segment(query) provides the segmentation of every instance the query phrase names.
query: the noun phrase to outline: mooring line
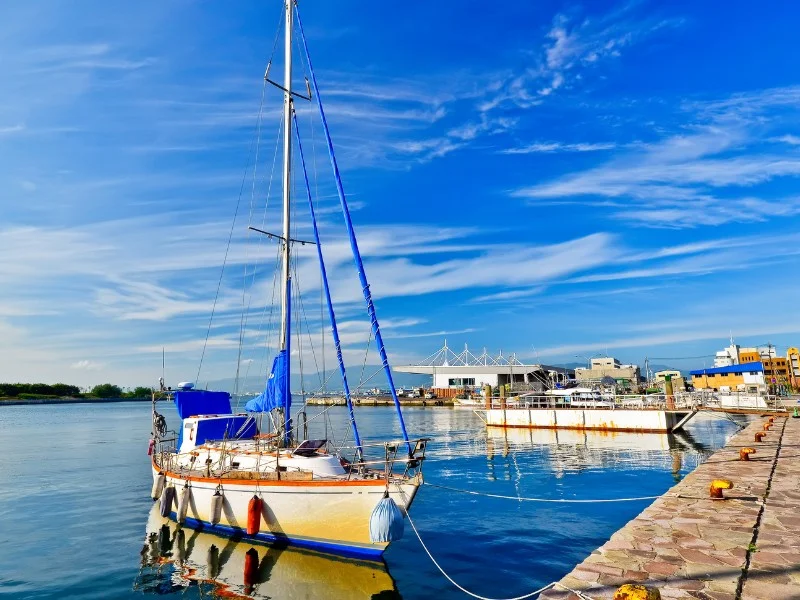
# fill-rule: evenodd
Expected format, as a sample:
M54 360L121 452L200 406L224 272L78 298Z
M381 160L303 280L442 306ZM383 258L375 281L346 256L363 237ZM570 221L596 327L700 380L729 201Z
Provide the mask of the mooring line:
M453 579L436 560L422 539L410 515L406 513L409 522L417 538L427 555L443 576L452 584L462 592L478 600L523 600L534 597L555 586L561 587L575 594L580 598L584 600L594 600L579 591L570 589L558 582L552 582L532 592L519 596L508 598L494 598L482 596L471 591L465 588Z
M555 503L601 503L624 502L635 501L654 500L662 497L662 495L623 498L605 499L563 499L544 498L522 497L487 493L450 487L425 481L424 485L467 494L493 498L506 499L520 501Z

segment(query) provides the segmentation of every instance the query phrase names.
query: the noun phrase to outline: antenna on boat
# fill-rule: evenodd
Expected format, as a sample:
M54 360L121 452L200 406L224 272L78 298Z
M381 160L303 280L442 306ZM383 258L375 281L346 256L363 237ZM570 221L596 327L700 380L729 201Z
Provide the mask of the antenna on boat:
M165 348L166 347L162 346L162 375L160 381L160 391L164 391L165 387Z

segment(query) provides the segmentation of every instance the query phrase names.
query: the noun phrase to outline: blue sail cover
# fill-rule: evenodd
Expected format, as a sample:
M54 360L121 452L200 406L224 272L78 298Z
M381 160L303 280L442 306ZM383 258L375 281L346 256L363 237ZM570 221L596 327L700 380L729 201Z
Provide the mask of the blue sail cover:
M245 410L249 412L268 412L276 408L281 408L288 409L291 402L289 391L287 350L283 350L278 353L274 359L271 372L264 392L248 401L245 406Z
M194 390L180 390L174 392L174 401L178 414L181 419L197 415L228 414L232 413L229 393L220 391Z

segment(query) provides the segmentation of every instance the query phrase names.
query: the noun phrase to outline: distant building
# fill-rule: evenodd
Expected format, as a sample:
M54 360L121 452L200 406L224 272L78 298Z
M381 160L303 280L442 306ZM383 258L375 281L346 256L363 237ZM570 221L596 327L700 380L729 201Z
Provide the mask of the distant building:
M800 350L796 347L790 347L787 352L787 367L790 386L796 389L800 388Z
M665 382L668 375L670 377L673 387L673 392L686 391L686 382L679 370L665 370L654 373L655 384L663 390L665 389Z
M744 364L756 362L761 362L764 368L764 373L765 383L769 386L785 386L790 385L788 358L778 357L775 348L771 346L766 349L750 348L742 348L739 355L740 363Z
M739 356L739 346L733 343L731 339L731 345L722 350L717 352L715 356L714 363L714 367L724 367L739 364L740 361Z
M591 358L589 368L575 368L575 378L580 382L588 382L601 380L606 377L612 377L620 386L637 388L641 380L640 368L638 365L622 364L615 358L611 357Z
M472 354L466 346L463 352L457 354L450 349L446 343L442 348L419 364L393 367L395 371L405 373L426 374L432 376L432 389L441 397L453 396L462 391L477 393L484 385L490 385L495 389L501 386L509 386L514 390L545 391L574 379L574 370L566 368L541 364L524 363L518 360L515 354L491 356L485 351L479 355Z
M800 387L800 355L795 348L790 348L786 358L777 356L777 349L773 346L759 348L753 347L741 347L735 344L731 338L731 345L716 353L714 361L715 368L746 364L762 363L765 383L775 391L781 388L794 387ZM792 356L795 356L796 374L792 370ZM792 355L792 350L796 352Z
M762 348L761 349L754 347L741 347L739 350L739 363L750 362L758 362L762 360L776 357L776 350L773 346L766 349Z
M700 390L727 391L738 391L750 393L762 392L766 389L763 364L759 362L750 362L748 363L690 371L692 382L695 389Z

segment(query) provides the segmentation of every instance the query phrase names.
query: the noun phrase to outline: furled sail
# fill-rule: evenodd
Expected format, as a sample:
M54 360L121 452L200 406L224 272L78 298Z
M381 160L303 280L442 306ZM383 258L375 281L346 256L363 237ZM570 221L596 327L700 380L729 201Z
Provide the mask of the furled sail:
M268 412L277 408L288 409L290 405L291 401L289 390L288 370L289 368L287 350L282 350L275 356L265 391L248 401L245 405L245 410L249 412Z

